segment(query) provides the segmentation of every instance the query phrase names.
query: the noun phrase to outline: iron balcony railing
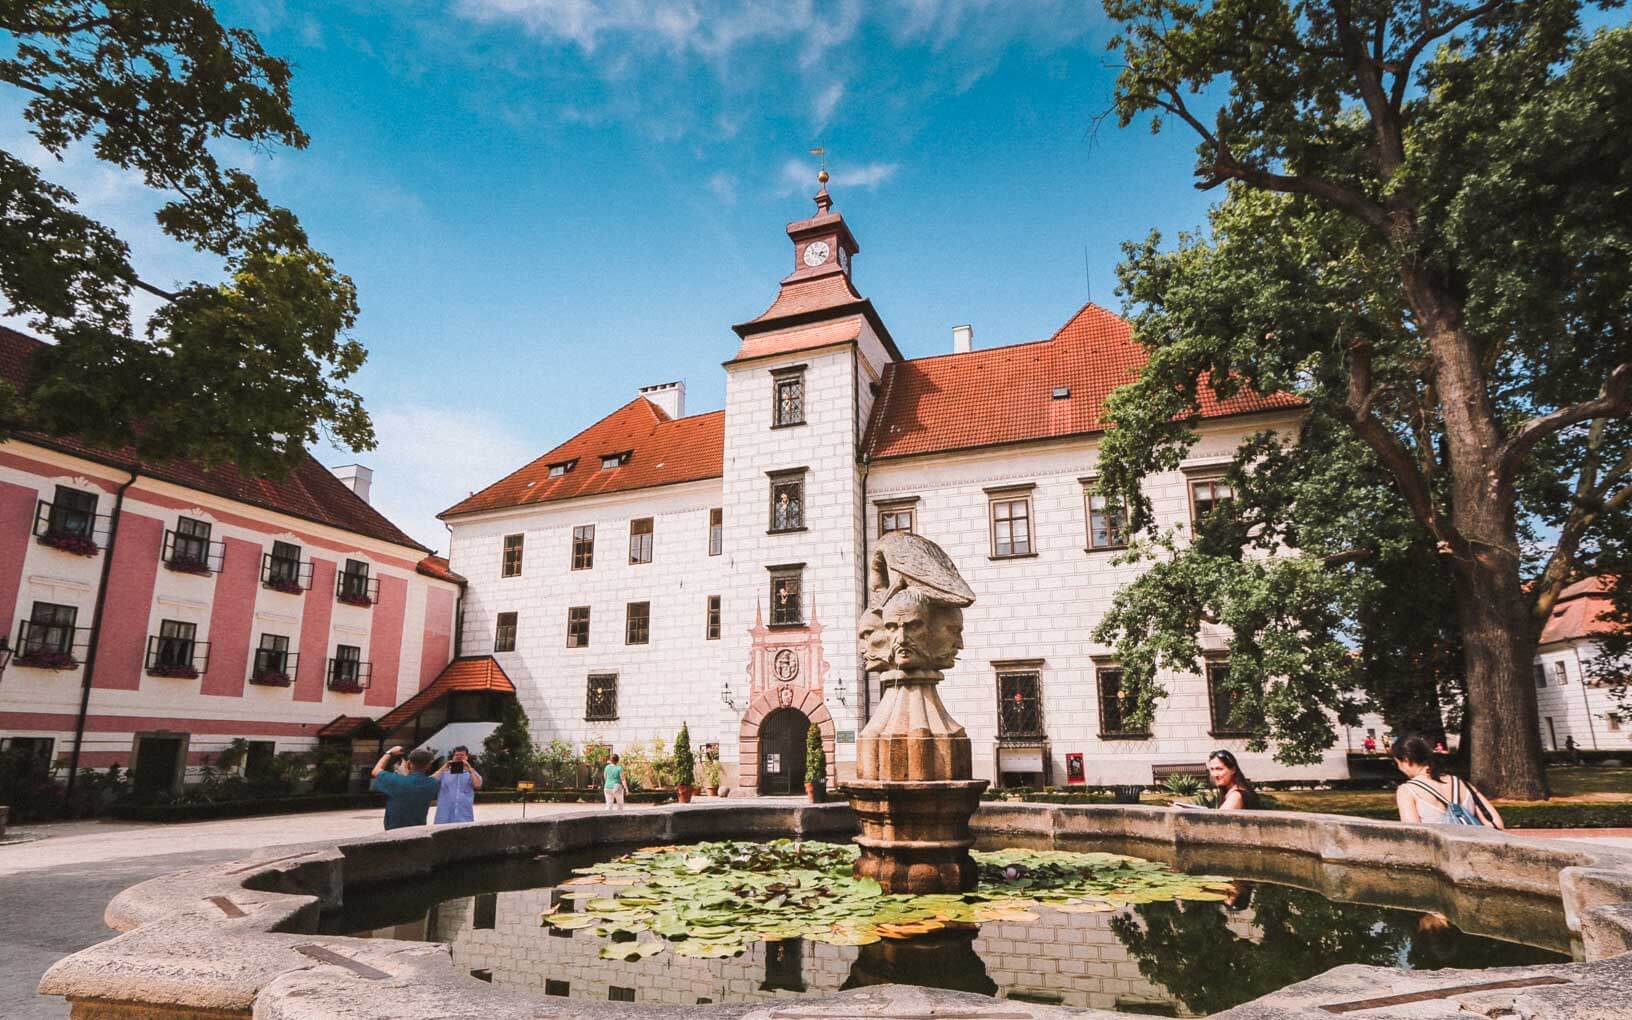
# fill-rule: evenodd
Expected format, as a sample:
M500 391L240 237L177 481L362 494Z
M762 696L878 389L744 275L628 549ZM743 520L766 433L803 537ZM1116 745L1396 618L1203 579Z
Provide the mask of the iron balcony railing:
M343 603L360 606L371 606L378 601L380 583L378 578L371 578L366 575L349 573L342 571L336 576L336 599Z
M364 691L370 686L371 676L371 663L354 660L331 658L328 661L328 674L327 685L330 690L346 693L354 693Z
M298 653L261 648L256 650L250 682L257 685L287 687L293 684L297 675Z
M13 646L12 666L57 670L70 670L79 667L88 646L88 628L59 624L43 624L25 620L19 622L17 639Z
M112 515L101 514L39 500L37 506L32 532L40 544L75 554L89 556L94 555L105 547L112 528Z
M264 587L291 594L298 594L311 589L313 582L313 562L291 558L275 556L269 552L262 556L261 581Z
M149 636L144 670L150 675L162 677L193 679L198 677L207 670L210 643L189 638L170 636Z
M213 541L199 537L180 534L173 530L165 530L162 557L167 568L179 572L199 574L220 573L224 563L225 545L223 541Z

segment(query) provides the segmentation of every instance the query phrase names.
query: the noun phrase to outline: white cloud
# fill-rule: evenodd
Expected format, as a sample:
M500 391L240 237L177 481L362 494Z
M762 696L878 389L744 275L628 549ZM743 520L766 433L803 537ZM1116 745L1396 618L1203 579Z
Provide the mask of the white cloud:
M845 84L841 81L835 81L816 96L813 112L813 120L815 131L819 134L828 124L845 93Z
M518 23L534 36L575 46L586 53L595 53L615 40L625 42L642 51L664 51L676 56L692 54L710 58L724 57L742 45L758 41L808 37L819 24L829 18L825 6L810 0L787 4L748 2L705 4L659 0L459 0L456 12L474 21L491 24Z
M873 190L896 174L900 168L900 164L875 161L857 166L830 166L831 188L861 188ZM782 164L777 180L777 193L784 196L813 190L816 185L817 165L803 160L790 158Z
M488 416L453 406L435 407L408 404L370 407L378 441L377 449L360 454L324 447L312 451L326 467L357 462L374 470L371 501L379 511L423 545L447 552L447 532L435 515L477 489L483 488L534 459L543 450Z
M710 192L720 201L727 204L735 203L737 196L737 182L735 176L722 171L714 174L707 179L707 186Z

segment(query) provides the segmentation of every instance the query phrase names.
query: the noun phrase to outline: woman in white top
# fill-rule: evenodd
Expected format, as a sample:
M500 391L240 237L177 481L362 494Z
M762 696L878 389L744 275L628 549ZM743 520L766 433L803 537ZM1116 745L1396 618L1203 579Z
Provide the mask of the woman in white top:
M1395 791L1401 821L1410 823L1431 824L1449 824L1454 821L1450 816L1451 804L1459 805L1462 811L1482 824L1503 830L1505 826L1497 809L1474 788L1453 776L1439 776L1432 748L1423 737L1415 736L1396 741L1390 752L1398 770L1408 778Z

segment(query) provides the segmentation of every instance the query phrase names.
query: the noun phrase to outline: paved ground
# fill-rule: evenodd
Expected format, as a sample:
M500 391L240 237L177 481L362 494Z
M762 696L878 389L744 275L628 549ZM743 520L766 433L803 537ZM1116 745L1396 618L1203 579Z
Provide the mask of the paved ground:
M67 1017L67 1006L59 999L39 997L33 990L44 971L59 958L112 936L102 923L104 907L119 891L142 880L187 867L234 859L257 848L379 832L382 812L373 809L177 824L110 822L72 822L20 827L7 835L38 835L35 841L0 845L0 972L0 1017L12 1020ZM1516 830L1536 837L1589 839L1632 847L1632 829L1611 830ZM479 817L494 820L520 816L521 805L496 804L479 807ZM528 815L587 809L592 805L528 805Z
M7 836L39 836L33 841L0 845L0 981L0 1016L8 1020L29 1020L68 1017L64 1000L38 996L34 990L45 970L59 958L113 936L101 921L106 904L121 890L140 881L180 869L234 859L260 847L374 833L381 828L381 810L374 809L178 824L107 822L71 822L15 828ZM521 816L520 804L479 805L478 817L492 820ZM593 805L527 805L528 817L544 813L586 809Z

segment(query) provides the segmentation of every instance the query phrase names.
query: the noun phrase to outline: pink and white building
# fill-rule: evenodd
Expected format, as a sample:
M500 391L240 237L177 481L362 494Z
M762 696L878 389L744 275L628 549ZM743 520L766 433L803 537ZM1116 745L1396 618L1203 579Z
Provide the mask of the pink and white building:
M96 448L74 440L23 432L0 446L0 623L5 626L0 675L0 743L66 766L131 768L139 787L172 790L235 738L249 740L251 757L315 747L321 731L352 730L341 717L376 719L432 685L453 658L462 579L368 504L369 471L356 465L330 472L308 456L285 480L252 479L230 467L208 469L192 463L142 464L129 451ZM0 327L0 378L21 388L38 341Z

